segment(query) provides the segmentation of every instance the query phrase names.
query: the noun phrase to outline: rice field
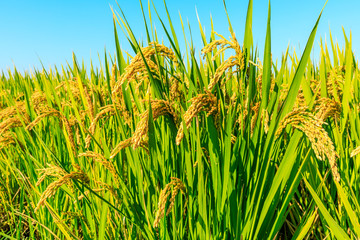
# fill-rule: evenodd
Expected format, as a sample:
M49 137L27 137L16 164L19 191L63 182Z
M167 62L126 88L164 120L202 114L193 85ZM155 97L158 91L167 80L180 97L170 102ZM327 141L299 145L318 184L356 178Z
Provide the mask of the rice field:
M147 21L143 10L147 41L139 42L120 8L120 14L114 12L115 55L105 54L105 60L100 69L79 64L75 57L70 65L22 73L16 70L1 73L0 90L0 239L357 239L360 235L360 90L360 69L353 53L351 36L344 35L346 45L342 48L330 38L330 43L322 42L317 64L310 57L321 13L309 37L304 51L299 53L285 48L281 59L272 59L271 48L270 5L263 60L253 44L252 27L253 4L250 0L242 39L238 38L229 21L228 36L219 35L213 28L210 35L206 35L200 22L199 27L203 43L201 52L195 51L191 39L175 31L169 15L163 18L157 14ZM133 49L131 57L121 49L118 36L124 33ZM160 22L169 45L160 42L153 26L155 18ZM184 42L187 49L180 49L180 42Z

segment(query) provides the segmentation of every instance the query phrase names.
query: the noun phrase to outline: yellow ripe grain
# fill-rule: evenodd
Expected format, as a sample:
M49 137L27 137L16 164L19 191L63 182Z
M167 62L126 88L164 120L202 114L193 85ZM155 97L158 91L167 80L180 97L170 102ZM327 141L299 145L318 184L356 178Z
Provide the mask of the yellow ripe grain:
M93 120L95 116L94 106L92 98L92 95L90 89L88 87L84 87L84 93L88 108L88 113L90 114L88 114L91 120Z
M332 141L325 130L322 126L325 122L308 111L306 107L297 108L285 116L281 122L275 134L278 138L289 123L295 128L303 132L309 140L316 156L320 160L324 160L327 158L329 162L333 176L335 181L340 182L340 176L338 170L336 161L337 155Z
M205 111L207 112L207 116L212 115L214 115L216 119L217 118L219 113L219 104L217 99L215 95L214 95L210 92L208 92L204 94L200 94L190 100L192 103L184 115L184 120L186 128L188 129L193 118L197 116L201 111ZM179 145L184 135L183 129L184 127L182 122L181 124L176 137L176 144Z
M251 132L251 136L253 133L253 131L255 127L257 118L259 116L260 102L258 102L252 107L251 108L252 114L253 114L251 118L250 128ZM247 114L247 110L245 108L245 114ZM246 115L242 118L245 119Z
M177 66L177 60L173 51L165 46L154 42L150 42L148 47L141 48L141 54L140 52L132 59L130 64L125 68L125 72L121 75L119 80L117 81L112 90L112 95L116 95L119 91L122 85L128 80L128 84L134 81L137 83L136 88L137 90L141 84L148 79L148 74L152 74L159 75L159 71L158 66L155 62L151 60L151 57L155 55L169 58ZM149 67L150 72L151 73L147 72Z
M175 123L179 122L178 117L173 108L168 101L162 100L151 100L151 104L153 119L155 121L161 116L168 115L173 117ZM144 136L147 136L148 129L148 125L149 111L147 110L139 116L140 120L136 127L135 131L132 138L132 145L134 149L135 149L140 146L142 141L143 141Z
M0 150L4 148L7 148L9 145L14 144L15 144L17 140L16 141L16 137L14 137L14 135L10 132L6 132L1 135L0 136Z
M65 116L61 116L61 120L69 136L70 144L74 152L77 148L75 143L73 129L72 131L72 126L71 126L69 121Z
M56 93L59 97L60 96L63 94L68 94L68 91L71 91L71 93L76 100L79 101L81 100L81 94L79 88L78 82L76 81L76 77L69 79L66 83L66 81L61 82L56 88L55 86ZM68 82L68 87L67 85Z
M0 135L4 134L6 132L10 129L18 127L22 127L25 123L25 125L29 123L29 117L27 114L23 116L17 116L11 117L5 120L0 123Z
M237 66L239 71L244 69L244 59L242 51L240 46L236 38L234 32L231 37L230 41L226 39L221 35L215 32L221 39L213 41L204 47L201 52L202 52L204 58L208 53L212 52L219 47L219 49L212 58L213 62L218 55L219 55L227 49L231 49L235 50L235 55L230 57L220 65L216 71L214 76L208 86L208 90L212 90L214 86L218 83L223 74L229 69L232 69L232 67Z
M76 171L64 175L57 180L51 183L42 194L38 203L34 211L35 212L37 212L41 206L43 206L48 198L52 197L62 185L71 183L72 180L78 180L86 184L90 181L87 175L78 167L76 167Z
M353 157L359 154L360 152L360 146L357 147L351 152L350 157Z
M342 90L344 86L345 78L345 70L344 66L339 66L341 67L337 67L331 68L328 74L327 81L327 90L328 94L338 102L341 102L342 94L343 91Z
M334 119L338 119L341 113L341 104L333 99L325 98L319 98L315 103L315 107L316 117L324 121L330 117L334 117Z
M49 164L48 163L48 167L43 169L38 169L39 173L40 171L40 176L36 184L36 186L38 186L44 181L46 177L51 176L58 178L59 178L67 173L61 168L55 165Z
M130 146L131 146L132 142L132 138L127 139L122 141L117 145L116 146L111 152L110 155L110 159L114 158L121 150Z
M61 124L64 125L67 132L69 136L70 144L73 150L75 151L77 147L76 146L74 139L74 135L73 131L72 126L75 125L75 121L70 119L70 120L58 110L46 106L42 106L35 110L40 114L33 122L27 124L26 130L30 130L34 127L44 118L49 116L53 116L57 117L60 121Z
M115 109L114 105L108 105L101 108L100 111L95 117L92 121L88 130L90 132L88 133L85 139L85 147L88 148L89 148L91 141L92 137L90 136L93 135L95 132L96 126L99 120L103 118L107 115L109 115L110 116L115 114Z
M46 117L54 115L56 116L60 116L60 112L54 109L50 109L50 108L45 110L30 123L26 126L26 130L32 130L40 121Z
M150 59L145 58L146 64L145 64L144 60L140 61L133 62L125 68L125 72L124 73L120 78L115 85L113 90L112 93L114 95L118 93L121 87L125 82L126 81L128 81L128 85L132 82L136 82L137 84L137 88L145 81L148 79L148 75L149 73L147 68L146 65L147 64L150 70L151 74L159 74L158 67L154 62Z
M269 129L269 125L270 119L268 111L265 109L263 109L262 112L262 120L264 128L264 132L267 134Z
M90 151L86 151L88 152L81 153L77 156L82 157L93 158L93 159L101 164L112 174L114 178L117 178L118 176L117 172L113 163L107 159L102 155L98 153Z
M43 92L39 90L36 90L31 96L31 101L34 106L35 110L37 108L47 100L46 98L46 94Z
M167 215L170 213L175 203L175 198L179 192L179 191L184 195L186 195L186 188L185 186L180 179L173 177L171 177L171 182L166 185L164 189L160 192L160 194L158 202L158 207L157 211L155 215L155 219L153 224L154 228L160 227L159 226L160 220L164 217L165 213L165 208L168 201L168 197L171 195L169 202L170 203L167 211L166 214ZM172 191L171 187L173 187Z
M16 101L15 106L10 106L0 111L0 121L4 121L2 120L7 119L14 117L15 117L18 115L27 115L26 110L26 104L23 102L17 102Z
M225 72L227 70L232 68L233 67L238 65L238 60L236 56L232 56L230 57L220 65L218 69L217 69L213 78L211 81L208 86L208 90L212 90L214 86L218 83L220 79Z
M117 78L116 73L116 62L115 62L112 67L110 79L110 85L111 89L113 89L116 83L116 76Z

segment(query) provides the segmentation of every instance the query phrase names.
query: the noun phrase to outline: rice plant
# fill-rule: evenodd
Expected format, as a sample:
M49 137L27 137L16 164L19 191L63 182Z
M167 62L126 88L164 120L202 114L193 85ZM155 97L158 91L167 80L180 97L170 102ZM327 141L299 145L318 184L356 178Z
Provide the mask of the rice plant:
M154 5L149 4L149 19L141 6L146 28L146 41L138 41L122 10L113 10L116 52L114 56L105 53L103 67L99 69L92 67L88 70L73 57L72 65L21 73L15 70L0 74L0 239L326 239L357 239L360 234L359 170L360 150L360 117L359 68L351 47L352 39L344 34L346 44L343 49L331 40L331 49L322 41L318 65L312 62L310 56L322 10L302 53L291 52L287 49L279 61L272 59L271 44L270 3L263 60L253 44L252 29L253 1L249 0L244 36L240 41L229 20L229 36L219 35L214 28L208 37L199 21L199 29L204 44L200 53L195 50L191 39L182 34L183 40L178 39L169 14L166 19L159 15ZM128 57L120 47L118 34L120 28L133 49L133 55ZM167 43L159 42L151 10L164 30ZM186 49L180 49L180 41L185 43Z

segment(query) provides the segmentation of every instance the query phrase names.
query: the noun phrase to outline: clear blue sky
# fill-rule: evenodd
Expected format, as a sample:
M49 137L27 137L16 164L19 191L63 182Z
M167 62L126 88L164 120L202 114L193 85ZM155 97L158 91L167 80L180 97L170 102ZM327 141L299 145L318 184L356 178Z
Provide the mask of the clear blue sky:
M104 46L110 54L115 52L111 6L118 10L115 0L57 0L37 0L33 1L25 0L13 0L9 1L0 1L0 70L6 70L15 66L22 71L41 67L40 59L46 67L63 64L67 61L71 62L73 50L79 60L84 59L86 65L90 64L90 57L96 66L99 66L98 52L102 57L104 53ZM270 3L272 7L272 50L274 58L279 58L289 44L298 50L303 49L313 26L326 0L304 0L300 1L274 0ZM223 7L222 0L183 0L179 1L167 0L168 8L174 22L177 33L181 36L182 32L178 13L180 12L185 22L189 19L194 41L198 51L202 48L195 9L197 9L201 22L205 26L207 37L210 33L210 13L213 17L215 30L227 37L229 36L227 21ZM335 0L329 0L322 17L319 27L315 44L315 51L311 58L316 59L320 37L329 39L329 26L334 37L342 46L343 42L342 25L348 34L352 31L355 54L359 57L360 45L360 18L358 14L360 7L360 1L356 0L339 1ZM253 26L254 42L263 51L266 28L268 1L260 0L254 0L254 7ZM135 0L117 0L124 11L138 39L145 37L144 27L139 2ZM233 26L239 40L243 39L246 12L248 0L227 0L228 10ZM166 20L162 0L153 0L162 17ZM121 46L126 50L130 50L126 40L119 31ZM156 22L156 28L161 29L160 23ZM160 37L166 38L161 32ZM142 1L147 5L147 0Z

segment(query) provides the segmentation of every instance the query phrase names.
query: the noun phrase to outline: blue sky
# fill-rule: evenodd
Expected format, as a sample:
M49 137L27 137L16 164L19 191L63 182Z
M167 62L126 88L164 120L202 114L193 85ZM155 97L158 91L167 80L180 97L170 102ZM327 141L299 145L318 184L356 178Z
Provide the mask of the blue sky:
M12 0L10 1L0 1L0 70L12 69L14 65L21 71L37 68L41 68L40 59L46 68L51 66L65 64L72 59L72 52L74 52L79 60L83 60L88 66L91 58L95 66L99 66L98 52L102 58L105 49L112 54L115 52L111 6L118 10L115 0L57 0L37 0L33 1L23 0ZM303 49L314 24L325 2L324 0L304 0L300 1L288 0L272 0L271 5L272 19L271 23L272 33L272 50L274 58L279 58L286 49L288 44L299 52ZM215 30L227 37L229 36L227 21L222 0L184 0L178 1L168 0L167 4L178 35L181 40L182 32L179 17L179 11L184 21L188 20L192 30L193 39L198 51L202 47L196 14L196 8L208 37L210 33L210 13L213 18ZM352 30L353 46L356 56L359 56L360 46L360 18L357 13L360 8L360 1L356 0L339 1L329 0L322 17L315 42L315 48L312 58L317 59L320 37L329 41L329 26L334 37L342 46L343 42L342 26L348 35ZM254 0L253 27L254 43L257 44L262 54L266 30L267 12L268 1ZM117 0L122 8L138 39L145 38L144 26L138 0ZM247 5L247 0L228 0L227 4L229 15L238 39L242 41L243 37ZM162 0L153 0L162 18L167 19ZM132 53L120 30L119 32L120 42L123 49ZM167 38L159 30L159 38ZM161 29L160 23L155 21L156 28ZM147 0L142 1L147 5Z

